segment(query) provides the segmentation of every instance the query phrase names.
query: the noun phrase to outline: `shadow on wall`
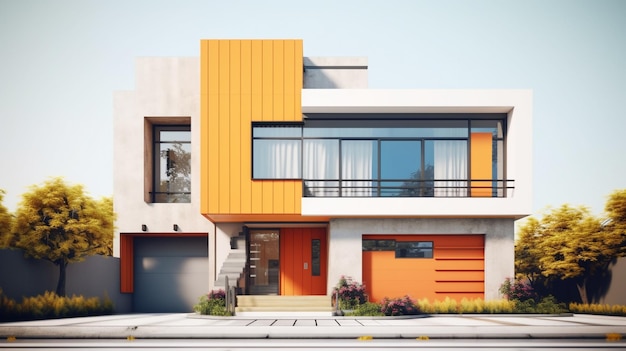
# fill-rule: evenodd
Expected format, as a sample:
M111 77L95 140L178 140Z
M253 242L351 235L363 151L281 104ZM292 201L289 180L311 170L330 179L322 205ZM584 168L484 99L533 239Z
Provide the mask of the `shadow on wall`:
M131 313L131 296L120 292L120 281L119 277L120 267L118 258L97 255L88 257L85 261L69 264L67 270L66 290L68 295L81 295L85 297L99 297L103 299L108 296L113 302L115 313ZM25 258L22 250L16 249L0 249L0 267L4 267L0 272L0 287L6 296L20 302L23 297L40 295L47 291L55 291L58 279L59 268L49 261Z
M626 276L626 258L616 258L607 270L589 278L587 285L587 292L590 303L596 303L614 305L626 305L626 280L622 278ZM566 301L581 302L575 281L571 279L565 280L557 280L552 283L552 294L560 301ZM544 295L551 292L539 292Z

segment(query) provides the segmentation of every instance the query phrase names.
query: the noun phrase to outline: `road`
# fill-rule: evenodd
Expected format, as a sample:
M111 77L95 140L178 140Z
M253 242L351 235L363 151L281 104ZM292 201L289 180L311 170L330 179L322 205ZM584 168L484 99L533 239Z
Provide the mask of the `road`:
M452 350L552 350L556 349L567 350L626 350L626 341L613 341L584 339L576 340L561 340L557 339L543 340L469 340L465 339L453 340L384 339L361 340L331 339L300 339L296 340L276 339L232 339L228 340L212 339L154 339L116 340L94 339L83 340L79 339L51 340L32 340L0 341L0 350L31 350L44 349L48 351L89 349L96 348L102 350L157 350L161 351L186 349L223 350L235 351L240 350L270 351L287 350L382 350L396 349L405 350L435 350L439 351Z

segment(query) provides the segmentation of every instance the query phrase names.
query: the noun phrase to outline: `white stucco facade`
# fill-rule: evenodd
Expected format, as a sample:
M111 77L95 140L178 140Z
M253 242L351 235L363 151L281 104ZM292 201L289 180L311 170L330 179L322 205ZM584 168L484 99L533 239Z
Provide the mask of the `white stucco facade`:
M117 215L114 248L114 256L119 257L119 233L142 233L142 223L148 228L145 233L174 233L173 225L177 224L179 228L178 232L197 232L213 234L214 225L200 214L199 169L200 138L199 127L199 58L138 58L136 64L135 90L131 91L119 91L114 94L114 208ZM169 123L184 118L191 123L192 142L191 163L191 203L151 203L146 201L146 190L145 183L152 180L146 178L146 167L152 167L145 155L152 146L146 138L151 132L150 124Z

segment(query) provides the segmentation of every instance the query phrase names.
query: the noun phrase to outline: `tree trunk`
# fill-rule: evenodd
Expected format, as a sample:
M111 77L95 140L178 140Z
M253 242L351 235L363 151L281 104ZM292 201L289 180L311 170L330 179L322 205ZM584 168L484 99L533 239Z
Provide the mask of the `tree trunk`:
M585 278L584 278L581 283L577 283L576 286L577 286L580 297L583 304L588 304L588 299L587 295L586 286L587 279Z
M66 296L66 272L67 264L68 263L63 260L59 260L60 262L58 263L59 269L59 276L58 283L56 289L56 294L59 296Z

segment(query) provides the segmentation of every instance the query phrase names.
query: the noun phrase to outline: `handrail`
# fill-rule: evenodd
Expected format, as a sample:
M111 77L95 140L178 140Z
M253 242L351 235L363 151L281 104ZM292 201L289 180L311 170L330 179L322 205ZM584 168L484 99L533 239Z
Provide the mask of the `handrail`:
M228 276L225 276L225 297L226 311L233 315L235 314L236 300L236 290L235 286L229 286Z
M513 179L480 179L475 179L349 179L303 179L303 197L310 197L472 197L476 196L487 197L509 197L508 191L515 189ZM481 192L481 196L472 193L476 191ZM395 185L400 182L403 185Z

